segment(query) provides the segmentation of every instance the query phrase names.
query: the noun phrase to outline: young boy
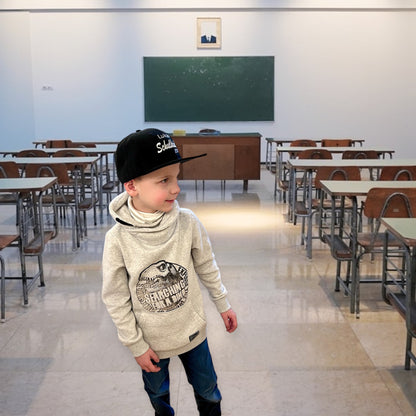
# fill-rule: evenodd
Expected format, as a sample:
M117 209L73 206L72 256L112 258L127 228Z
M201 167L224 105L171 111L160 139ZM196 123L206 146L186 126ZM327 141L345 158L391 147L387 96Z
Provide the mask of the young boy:
M169 375L168 368L170 356L179 356L193 389L200 415L212 416L221 415L220 405L221 397L206 338L206 324L199 281L208 289L210 296L223 320L227 331L231 333L237 328L237 318L227 299L227 291L223 285L207 233L193 212L179 207L176 199L180 191L177 180L180 164L203 155L181 158L174 142L168 134L156 129L146 129L129 135L119 143L115 156L117 174L126 191L111 201L109 208L111 214L117 223L106 234L103 257L103 300L117 328L120 341L130 349L141 368L145 388L157 416L174 415L169 398Z

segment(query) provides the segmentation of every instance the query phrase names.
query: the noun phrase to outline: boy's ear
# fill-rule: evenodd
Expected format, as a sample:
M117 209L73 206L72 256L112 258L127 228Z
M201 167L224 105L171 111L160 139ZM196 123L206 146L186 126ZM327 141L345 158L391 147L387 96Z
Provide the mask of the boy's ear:
M134 180L127 181L129 182L124 183L124 187L126 191L129 195L133 197L137 195L138 193L137 189L135 185Z

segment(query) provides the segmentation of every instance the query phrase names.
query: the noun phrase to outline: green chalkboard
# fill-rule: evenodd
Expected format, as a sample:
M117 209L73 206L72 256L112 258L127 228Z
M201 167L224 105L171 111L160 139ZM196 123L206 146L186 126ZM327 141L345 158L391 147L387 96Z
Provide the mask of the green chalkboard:
M256 56L254 57L144 57L144 87L145 121L274 121L274 56Z

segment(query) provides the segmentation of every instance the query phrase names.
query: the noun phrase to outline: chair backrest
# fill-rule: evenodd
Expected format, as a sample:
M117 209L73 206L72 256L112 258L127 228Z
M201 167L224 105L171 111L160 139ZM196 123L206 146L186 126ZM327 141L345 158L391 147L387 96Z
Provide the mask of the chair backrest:
M83 157L87 154L81 150L73 149L61 149L63 150L59 150L54 153L53 152L53 157Z
M322 147L351 147L353 144L353 140L351 139L322 139L321 144Z
M299 151L298 158L301 159L332 159L332 155L331 152L326 149L318 148L314 149L307 149L300 152Z
M316 147L316 141L309 139L295 139L297 140L293 140L290 144L291 147Z
M46 151L39 149L26 149L19 151L16 155L16 157L49 157L48 153Z
M342 153L342 159L378 159L378 154L376 151L372 150L347 150Z
M380 175L379 180L416 180L416 165L414 168L413 166L405 167L386 166L382 168Z
M365 201L363 214L368 218L377 219L384 217L407 218L416 216L416 188L380 188L374 187L369 190Z
M45 146L47 148L62 148L75 147L70 139L49 139L51 140L47 140Z
M72 145L72 147L83 148L96 148L96 144L92 142L73 142Z
M0 161L0 178L18 178L20 177L20 173L18 167L18 166L15 162L11 161Z
M53 157L85 157L86 153L84 151L75 149L63 149L56 151L53 155ZM73 163L66 163L68 171L73 171L77 169L78 165Z
M333 167L323 166L318 168L316 171L315 180L315 189L321 189L321 180L361 180L361 175L360 170L357 166L339 167Z
M66 185L70 185L71 181L68 173L67 164L60 163L58 164L30 164L26 165L25 169L25 173L26 177L57 177L58 183L63 186Z

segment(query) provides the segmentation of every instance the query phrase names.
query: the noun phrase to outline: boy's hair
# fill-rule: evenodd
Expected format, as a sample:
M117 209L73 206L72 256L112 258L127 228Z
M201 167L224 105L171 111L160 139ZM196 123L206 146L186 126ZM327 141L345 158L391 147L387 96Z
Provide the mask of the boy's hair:
M115 155L115 161L118 178L123 184L140 176L147 174L163 167L178 163L182 163L206 155L202 154L195 156L184 158L181 157L175 143L169 134L157 129L151 128L138 131L129 135L119 142Z

